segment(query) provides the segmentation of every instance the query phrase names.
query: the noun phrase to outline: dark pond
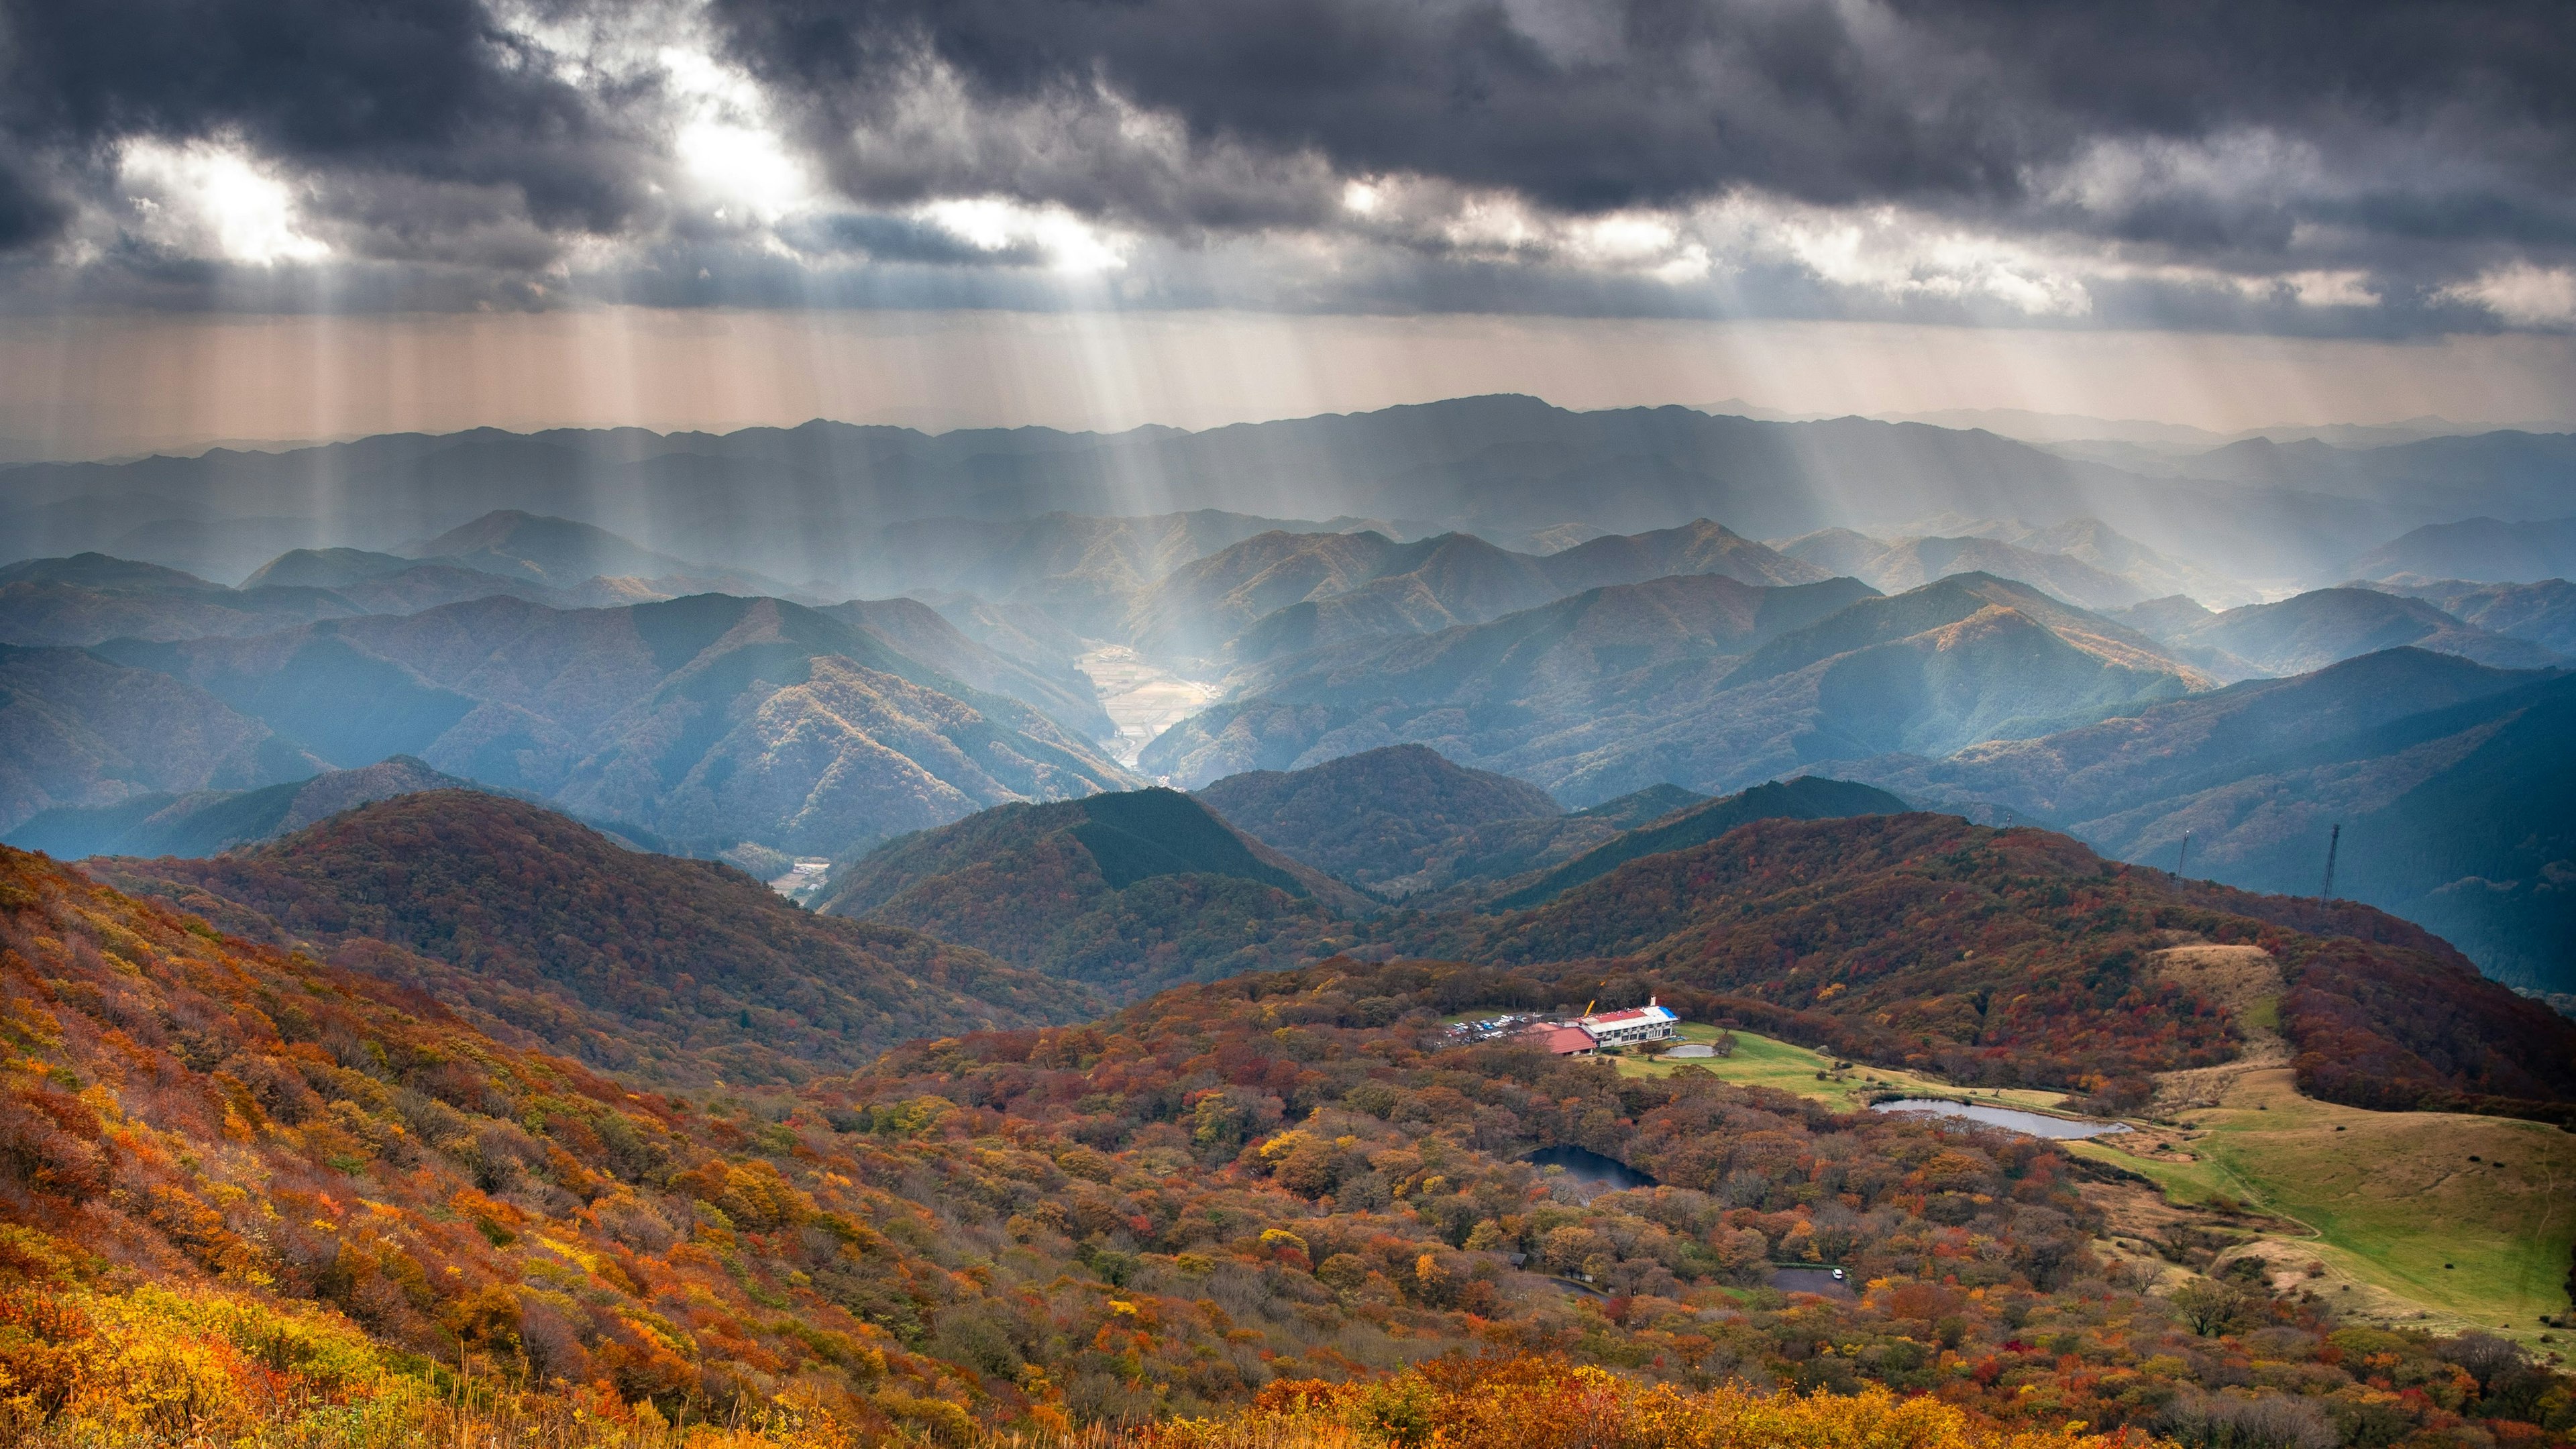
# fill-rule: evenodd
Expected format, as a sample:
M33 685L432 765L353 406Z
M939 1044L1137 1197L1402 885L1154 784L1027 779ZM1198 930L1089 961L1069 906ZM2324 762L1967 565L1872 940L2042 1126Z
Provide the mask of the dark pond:
M2125 1124L2091 1119L2068 1119L2002 1107L1934 1099L1903 1099L1873 1104L1872 1110L1887 1112L1922 1112L1967 1119L2027 1135L2053 1139L2082 1139L2131 1130Z
M1849 1299L1857 1296L1854 1288L1847 1278L1837 1278L1835 1268L1784 1267L1772 1269L1766 1281L1768 1286L1787 1292L1799 1292Z
M1594 1193L1657 1186L1656 1179L1617 1160L1579 1147L1558 1145L1539 1149L1523 1159L1541 1170L1552 1165L1563 1168L1566 1176L1574 1179Z

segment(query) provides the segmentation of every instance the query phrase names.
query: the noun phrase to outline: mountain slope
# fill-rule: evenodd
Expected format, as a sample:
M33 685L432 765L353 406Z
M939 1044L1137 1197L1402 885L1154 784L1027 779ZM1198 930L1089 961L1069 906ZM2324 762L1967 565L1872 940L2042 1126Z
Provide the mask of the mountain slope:
M1866 785L1803 775L1787 782L1769 782L1732 796L1702 802L1651 823L1638 825L1529 881L1513 883L1510 889L1479 906L1486 911L1504 911L1528 908L1644 856L1686 849L1715 839L1753 820L1780 818L1811 820L1861 815L1902 813L1911 808L1903 799Z
M2010 581L1960 574L1888 600L1851 581L1761 591L1720 579L1670 580L1600 591L1473 629L1320 659L1301 672L1270 679L1168 731L1142 754L1142 769L1191 781L1251 768L1286 768L1402 738L1429 744L1459 762L1532 780L1568 802L1587 803L1668 781L1706 792L1740 789L1823 761L1865 758L1894 750L1947 751L1981 738L2030 736L2207 687L2211 681L2143 636Z
M838 853L1006 800L1079 793L1126 783L1123 772L1025 704L975 690L891 648L872 630L782 601L706 595L616 609L554 610L499 596L398 618L372 615L249 640L114 646L119 659L186 677L336 764L358 765L401 752L456 775L543 796L587 817L629 824L699 847L749 840L794 853Z
M549 810L481 792L435 791L365 805L270 843L208 859L104 859L86 868L128 893L159 896L244 935L282 946L307 943L337 964L440 995L596 1067L660 1081L790 1081L859 1064L900 1038L1059 1021L1090 1014L1088 994L896 928L818 917L778 898L759 882L720 864L633 852ZM450 968L426 976L419 957Z
M1500 821L1551 818L1564 812L1544 791L1508 777L1456 766L1426 746L1405 745L1364 752L1294 772L1251 772L1218 780L1194 794L1231 824L1285 853L1339 879L1372 889L1421 872L1433 850L1461 832Z
M1241 834L1188 796L1161 788L1044 804L1005 806L892 842L836 871L816 902L822 912L889 923L976 947L1014 964L1094 986L1127 1000L1181 980L1210 979L1253 967L1307 959L1335 932L1342 913L1366 907L1365 897Z
M47 809L107 807L135 797L209 789L250 788L311 775L327 766L315 756L203 690L155 671L129 668L83 650L0 647L0 829L8 829Z
M1035 709L1080 738L1097 741L1115 738L1115 728L1102 708L1090 679L1070 667L1047 669L1015 659L974 640L929 605L908 597L870 601L854 600L817 611L850 623L902 656L978 690L1012 699Z

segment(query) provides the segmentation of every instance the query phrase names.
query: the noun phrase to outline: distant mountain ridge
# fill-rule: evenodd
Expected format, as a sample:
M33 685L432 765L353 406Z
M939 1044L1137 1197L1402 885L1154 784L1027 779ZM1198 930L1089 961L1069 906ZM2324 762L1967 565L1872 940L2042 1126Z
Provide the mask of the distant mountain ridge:
M2024 582L2085 609L2110 609L2140 602L2147 592L2143 585L2066 555L2040 552L1992 539L1975 537L1874 539L1847 529L1832 529L1783 542L1780 551L1836 574L1859 578L1884 592L1902 592L1955 573L1983 573Z
M2385 649L2408 646L2472 659L2501 669L2551 668L2563 657L2536 642L2494 633L2469 625L2428 602L2381 589L2337 588L2315 590L2273 603L2250 605L2213 615L2195 615L2186 611L2158 614L2146 608L2116 617L2135 618L2140 628L2214 676L2225 681L2302 674Z
M1226 655L1240 665L1378 636L1430 633L1544 605L1592 588L1676 575L1717 575L1759 585L1817 582L1831 575L1702 519L1676 529L1595 539L1553 554L1533 555L1504 550L1471 535L1450 533L1402 544L1374 531L1332 534L1263 533L1186 565L1141 594L1132 608L1128 637L1140 647L1160 654Z
M2484 584L2456 579L2401 583L2376 583L2368 586L2425 600L2475 628L2534 643L2567 657L2576 658L2576 584L2564 578L2548 578L2529 583Z
M1143 752L1142 769L1192 784L1248 769L1291 769L1400 739L1429 744L1457 762L1535 782L1568 803L1593 803L1661 782L1722 794L1817 763L1899 751L1941 754L1977 739L2039 734L2211 687L2213 681L2142 635L2011 581L1959 574L1891 599L1850 581L1765 590L1709 577L1603 589L1485 625L1300 660L1251 682L1242 694L1175 726Z
M559 611L496 596L404 617L365 616L252 639L108 646L115 658L188 680L334 764L352 766L407 753L452 774L540 796L587 817L629 823L697 849L751 840L794 853L840 852L1008 799L1082 793L1127 784L1124 771L1026 704L972 688L893 648L864 625L780 601L710 595L613 609Z
M2576 576L2576 516L2508 522L2487 516L2422 526L2350 561L2341 576L2369 580L2416 578L2466 580L2476 582L2524 582Z
M2193 837L2185 871L2257 890L2313 895L2320 889L2330 826L2342 824L2336 891L2436 928L2501 980L2567 990L2576 915L2559 880L2576 878L2576 774L2562 745L2576 678L2561 670L2503 671L2412 648L2374 653L2295 678L2252 681L2096 725L2031 739L1983 743L1942 761L1891 759L1836 766L1937 808L1991 801L2068 831L2121 858L2174 868L2186 831Z
M97 855L202 856L298 830L356 805L431 790L476 788L472 782L431 769L416 759L398 755L377 764L254 789L141 795L112 806L56 809L41 813L1 835L7 844L69 860Z
M2312 578L2410 528L2479 514L2530 517L2565 497L2567 440L2523 434L2427 439L2385 448L2214 457L2196 477L2154 478L1979 432L1852 418L1791 422L1715 416L1679 406L1572 413L1529 398L1500 395L1188 432L1154 426L1111 436L1024 429L924 433L821 422L716 435L625 430L393 435L271 454L218 450L199 458L21 466L0 480L0 530L32 555L101 551L233 578L290 548L340 545L385 550L499 508L579 519L659 551L850 593L894 592L936 581L892 582L872 561L903 551L885 526L948 517L1004 522L1056 512L1129 516L1214 510L1254 518L1406 519L1518 537L1572 522L1624 534L1716 517L1750 537L1790 537L1836 526L1883 533L1925 515L2023 519L2040 528L2091 516L2160 552L2236 575ZM310 498L325 493L347 501L339 524L307 517Z

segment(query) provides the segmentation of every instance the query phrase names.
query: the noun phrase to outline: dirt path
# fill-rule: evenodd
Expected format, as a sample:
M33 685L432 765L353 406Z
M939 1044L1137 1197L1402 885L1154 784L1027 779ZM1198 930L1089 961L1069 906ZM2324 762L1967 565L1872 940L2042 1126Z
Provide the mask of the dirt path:
M2244 1050L2236 1060L2221 1065L2162 1074L2148 1116L2162 1118L2220 1104L2248 1073L2287 1067L2290 1052L2277 1030L2277 1003L2285 987L2278 963L2263 949L2248 945L2185 944L2157 952L2150 957L2155 974L2226 1008L2244 1037Z

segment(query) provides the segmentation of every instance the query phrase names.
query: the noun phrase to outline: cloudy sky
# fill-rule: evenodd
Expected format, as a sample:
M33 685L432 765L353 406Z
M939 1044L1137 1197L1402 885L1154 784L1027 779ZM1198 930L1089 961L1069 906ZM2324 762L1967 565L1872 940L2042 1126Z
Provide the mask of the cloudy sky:
M2576 416L2576 8L2562 3L2079 3L2051 0L371 0L0 0L0 363L42 395L0 425L76 436L317 427L517 409L513 422L770 420L782 398L700 398L686 354L777 359L791 338L817 361L811 400L841 413L964 410L954 421L1264 414L1490 382L1615 393L1576 401L1702 401L1705 386L1795 409L2051 404L2223 423L2294 415ZM266 369L145 406L114 387L134 366L183 358ZM2138 392L2138 379L2187 357L2206 377ZM356 366L337 414L311 398ZM1078 375L1147 356L1125 379Z

